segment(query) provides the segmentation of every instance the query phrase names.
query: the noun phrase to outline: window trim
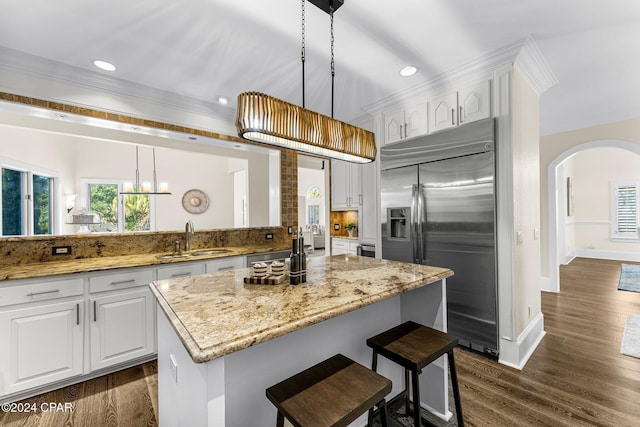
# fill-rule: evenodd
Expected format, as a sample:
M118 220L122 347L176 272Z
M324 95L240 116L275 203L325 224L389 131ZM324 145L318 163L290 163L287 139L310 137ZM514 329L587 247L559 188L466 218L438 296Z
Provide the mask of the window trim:
M88 207L90 204L89 196L90 196L89 186L92 184L113 185L117 185L118 209L118 221L116 233L131 233L124 230L124 201L123 186L125 182L130 182L130 180L122 179L85 178L80 178L81 188L81 207ZM136 233L152 232L156 232L156 198L149 194L150 225L150 229L143 231L136 231Z
M23 197L27 202L22 205L22 210L21 214L23 221L22 228L20 236L44 236L57 235L60 231L60 223L62 216L59 211L60 207L60 174L56 171L27 163L6 158L0 157L0 169L8 169L23 173L26 179L23 180L21 192ZM35 229L34 222L35 217L33 195L34 190L33 181L34 175L40 176L51 179L51 191L49 203L50 214L49 223L50 228L49 233L36 235L34 233ZM16 236L6 236L2 235L2 217L0 214L0 237L18 237ZM2 208L2 198L0 197L0 211ZM2 191L2 188L0 188L0 196Z
M611 239L628 241L633 240L640 240L640 181L624 180L626 181L612 181L611 186ZM620 187L635 187L635 193L636 202L635 207L635 218L636 232L618 232L619 224L618 196Z

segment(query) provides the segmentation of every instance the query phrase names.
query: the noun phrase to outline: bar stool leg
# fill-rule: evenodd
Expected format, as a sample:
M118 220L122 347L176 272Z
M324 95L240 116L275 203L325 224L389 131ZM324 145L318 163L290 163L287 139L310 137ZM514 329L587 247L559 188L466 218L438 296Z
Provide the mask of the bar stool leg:
M409 393L410 383L409 370L405 368L404 371L404 378L405 388L404 392L405 408L405 414L408 418L410 415L410 398Z
M421 421L420 410L421 406L420 405L419 378L419 372L415 371L412 371L412 376L413 398L413 402L414 426L418 427L422 425Z
M384 399L376 406L378 406L379 412L380 415L381 427L388 427L387 409L386 402Z
M278 409L277 416L277 427L284 427L284 415Z
M448 354L450 373L453 390L454 397L456 409L456 413L458 421L458 426L463 427L464 425L462 409L456 370L455 364L454 353L452 349Z
M372 370L377 373L377 357L378 355L376 351L373 351L372 362ZM367 427L372 427L373 425L373 419L374 409L370 408L368 412L368 420ZM386 403L385 405L385 413L386 411ZM380 411L381 415L381 421L382 419L382 414ZM385 420L386 418L386 413L385 415Z

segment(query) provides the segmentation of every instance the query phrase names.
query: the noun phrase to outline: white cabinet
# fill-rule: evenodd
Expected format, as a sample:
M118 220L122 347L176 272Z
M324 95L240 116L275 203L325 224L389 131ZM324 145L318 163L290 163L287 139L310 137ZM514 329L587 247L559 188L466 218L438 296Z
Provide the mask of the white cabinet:
M96 370L154 353L155 349L155 307L153 295L148 287L136 287L131 289L111 292L90 299L90 310L91 371Z
M376 243L379 226L378 221L378 213L376 196L377 190L377 181L376 177L377 171L377 164L374 162L368 164L362 165L362 175L363 203L359 220L359 236L361 241L375 245Z
M384 114L385 135L384 144L390 144L398 141L423 135L428 134L428 110L426 101L421 101L410 105L401 107Z
M434 132L491 117L490 87L490 81L486 80L479 83L471 84L462 88L456 92L452 92L429 100L429 126L430 132Z
M221 271L237 269L245 267L246 261L246 257L226 257L224 258L218 259L206 262L205 267L206 273L213 273Z
M348 239L340 238L333 237L332 240L331 255L349 254L353 255L357 255L357 247L359 243L357 240Z
M40 386L82 374L83 368L83 315L84 299L82 297L62 302L49 301L35 306L20 305L15 309L7 309L0 311L0 335L2 342L0 349L0 396Z
M331 210L340 210L357 209L362 203L362 188L361 165L338 160L331 160L332 173L331 188Z
M205 267L204 263L200 262L199 263L187 262L182 262L169 266L165 266L157 268L157 279L160 280L191 276L196 275L203 274Z

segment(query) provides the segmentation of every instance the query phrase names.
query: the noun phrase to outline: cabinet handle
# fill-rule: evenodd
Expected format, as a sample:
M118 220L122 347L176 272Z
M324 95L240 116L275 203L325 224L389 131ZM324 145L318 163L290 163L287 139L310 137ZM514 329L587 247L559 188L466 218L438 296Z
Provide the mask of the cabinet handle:
M32 293L27 294L28 297L31 297L41 295L56 293L58 293L61 291L58 289L54 289L56 290L47 291Z
M459 123L463 123L463 106L459 106Z
M452 125L455 125L455 110L456 109L452 108Z
M219 271L231 270L235 267L233 266L226 266L224 267L219 267L218 270Z
M80 323L79 305L79 303L76 304L77 308L76 306L77 321L77 325L81 324Z
M169 277L173 279L174 278L187 277L191 275L190 272L186 272L188 273L183 273L173 274Z
M361 194L359 194L359 205L363 205L363 195Z
M405 123L404 126L404 135L405 135L404 137L405 139L408 138L407 127L407 123Z
M94 322L98 321L97 320L97 309L96 300L94 300L93 303L94 318Z
M113 286L122 285L124 284L135 283L135 279L130 279L128 280L119 281L111 282L110 285Z
M400 132L400 139L403 139L403 125L400 125L399 134Z

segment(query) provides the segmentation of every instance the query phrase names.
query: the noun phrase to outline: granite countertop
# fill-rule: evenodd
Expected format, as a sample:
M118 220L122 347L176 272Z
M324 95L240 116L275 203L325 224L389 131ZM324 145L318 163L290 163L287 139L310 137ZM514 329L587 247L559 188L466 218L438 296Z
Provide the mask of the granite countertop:
M153 282L150 286L160 305L186 349L196 363L206 362L377 302L453 275L449 269L348 255L338 255L330 257L310 257L307 264L307 283L295 286L286 284L276 285L245 285L242 279L251 273L249 268Z
M158 255L165 255L169 253L155 254L142 254L99 257L41 263L25 264L0 268L0 281L19 279L26 279L70 274L112 270L113 269L172 264L193 261L205 261L214 259L275 251L288 250L284 247L280 248L256 246L247 246L245 247L225 247L226 252L217 252L212 254L177 258L169 258L159 259ZM189 252L201 252L208 249L197 249ZM222 248L208 248L212 249L224 249Z

